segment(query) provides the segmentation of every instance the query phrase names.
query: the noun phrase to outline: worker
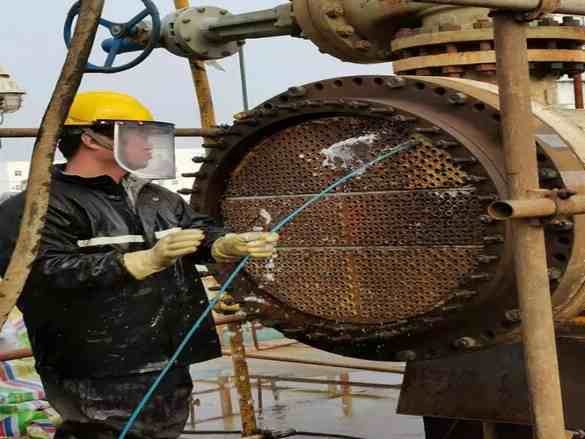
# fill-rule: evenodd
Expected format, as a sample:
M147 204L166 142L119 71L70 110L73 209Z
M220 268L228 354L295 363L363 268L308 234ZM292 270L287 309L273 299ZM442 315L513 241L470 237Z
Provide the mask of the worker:
M254 232L227 235L211 218L193 211L180 196L153 183L149 179L175 177L173 125L153 121L150 111L131 96L111 92L80 93L75 99L58 145L67 162L54 167L49 206L37 256L18 305L23 312L38 370L49 402L61 414L62 421L55 438L115 438L194 322L209 304L195 264L232 262L244 256L267 258L274 255L278 234ZM179 436L187 419L192 388L188 365L221 356L221 349L212 318L207 318L163 381L130 432L129 437L174 438ZM0 275L4 274L16 240L25 197L20 194L3 203L0 212Z

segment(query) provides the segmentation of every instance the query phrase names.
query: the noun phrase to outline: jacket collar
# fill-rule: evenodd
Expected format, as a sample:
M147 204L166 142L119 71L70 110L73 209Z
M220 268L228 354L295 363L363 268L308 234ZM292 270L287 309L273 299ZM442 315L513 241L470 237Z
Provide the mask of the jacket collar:
M82 177L65 173L65 164L58 164L53 166L53 178L62 181L97 189L101 189L107 192L118 192L124 190L128 192L133 201L137 199L138 195L143 188L150 183L148 180L142 179L131 174L127 174L119 184L109 176L105 175L94 177Z

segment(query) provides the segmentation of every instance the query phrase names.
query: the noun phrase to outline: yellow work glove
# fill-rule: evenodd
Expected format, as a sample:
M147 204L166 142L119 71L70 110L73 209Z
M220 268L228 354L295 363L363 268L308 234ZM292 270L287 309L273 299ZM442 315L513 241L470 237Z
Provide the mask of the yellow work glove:
M196 252L205 236L201 230L195 229L183 230L171 234L163 238L151 249L124 254L123 259L124 266L136 279L141 280L153 274L161 271L172 265L176 262L177 258L183 256Z
M239 234L228 234L221 238L215 241L212 247L212 256L219 262L228 262L236 260L242 257L249 256L253 258L270 258L275 252L275 248L279 238L278 233L256 232L250 232Z

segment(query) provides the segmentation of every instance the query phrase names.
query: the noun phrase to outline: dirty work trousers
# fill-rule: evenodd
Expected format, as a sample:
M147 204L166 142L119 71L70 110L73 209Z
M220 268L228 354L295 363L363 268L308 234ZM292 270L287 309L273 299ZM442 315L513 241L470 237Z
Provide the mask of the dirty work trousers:
M116 377L68 379L62 378L53 373L40 372L48 401L64 420L56 432L55 439L116 439L130 416L160 372L145 373ZM189 414L189 406L193 385L187 367L179 367L170 370L126 437L130 439L174 439L181 435Z

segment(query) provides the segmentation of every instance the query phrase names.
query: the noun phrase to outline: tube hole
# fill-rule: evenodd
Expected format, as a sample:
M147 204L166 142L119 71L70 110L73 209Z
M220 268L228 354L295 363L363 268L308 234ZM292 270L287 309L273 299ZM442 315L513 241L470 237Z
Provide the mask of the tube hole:
M491 204L488 209L488 213L494 218L501 220L507 219L512 216L514 211L511 205L507 203L500 201L496 201Z

